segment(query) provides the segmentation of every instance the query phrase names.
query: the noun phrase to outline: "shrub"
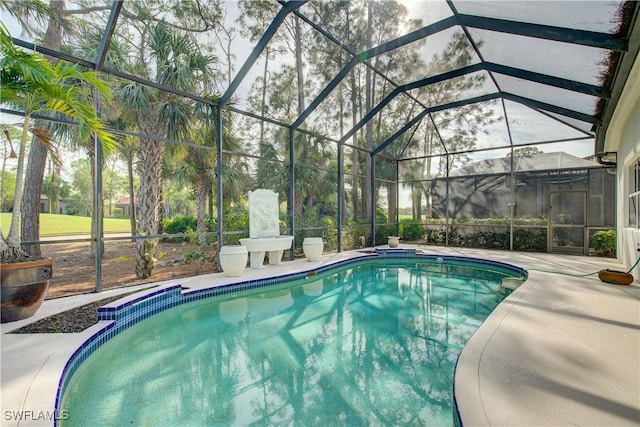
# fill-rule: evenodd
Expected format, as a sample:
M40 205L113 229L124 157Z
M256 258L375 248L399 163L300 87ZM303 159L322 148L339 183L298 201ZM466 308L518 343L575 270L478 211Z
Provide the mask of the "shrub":
M547 252L547 233L546 229L531 228L531 229L520 228L515 230L513 238L514 242L514 250L522 251L541 252Z
M360 241L361 236L365 237L364 247L371 245L371 235L369 226L365 224L359 224L349 220L343 230L342 238L343 250L349 250L363 247ZM385 237L385 243L386 241L386 235Z
M304 214L296 212L296 224L297 230L295 242L295 249L301 252L304 238L309 237L319 237L323 239L325 251L329 250L333 250L337 248L337 226L333 217L323 214L321 205L317 205L309 210L305 210ZM301 230L299 228L312 228L314 229ZM345 234L342 235L344 240Z
M404 240L409 241L413 241L420 240L424 239L425 229L419 224L417 220L409 219L404 219L400 221L400 237Z
M509 249L510 243L510 235L509 231L486 231L478 233L480 236L480 247L484 248L505 249Z
M546 226L548 221L546 217L514 217L513 220L514 225L523 225L542 226Z
M427 228L425 235L425 239L428 244L440 245L444 245L446 241L446 230L443 228L434 229L436 228Z
M197 230L197 221L195 217L191 216L177 216L163 221L163 229L166 234L191 233ZM175 238L170 238L165 240L172 241L184 241L188 239L185 237L177 237Z
M197 230L197 221L195 217L191 216L176 216L172 218L164 221L163 228L167 234L186 233L192 232Z
M616 253L616 231L612 229L610 230L603 230L595 232L591 237L591 244L597 255L611 257L615 257Z
M249 231L249 216L248 212L225 212L223 220L224 222L224 232L233 231Z
M116 262L119 263L125 263L130 261L131 259L131 257L130 256L125 254L126 255L121 255L116 258Z

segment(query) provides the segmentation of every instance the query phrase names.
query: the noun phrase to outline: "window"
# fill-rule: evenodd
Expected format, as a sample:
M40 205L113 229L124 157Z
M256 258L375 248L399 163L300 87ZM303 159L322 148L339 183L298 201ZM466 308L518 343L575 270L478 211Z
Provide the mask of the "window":
M640 158L631 166L629 173L630 180L629 191L629 215L628 222L630 227L640 228Z

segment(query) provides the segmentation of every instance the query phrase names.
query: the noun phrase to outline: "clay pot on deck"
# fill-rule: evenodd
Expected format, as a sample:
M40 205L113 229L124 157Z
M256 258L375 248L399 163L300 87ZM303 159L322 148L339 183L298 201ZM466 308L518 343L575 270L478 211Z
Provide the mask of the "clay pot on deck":
M244 271L247 264L248 256L247 247L240 245L230 245L226 246L222 246L219 255L219 261L221 269L228 276L240 276Z
M322 258L324 244L322 238L316 237L308 237L303 239L303 249L305 256L307 260L312 262L316 261L320 261Z
M628 273L609 269L605 269L598 272L598 276L600 280L607 283L623 285L628 285L632 283L634 279L632 275Z
M52 259L42 259L33 261L2 264L0 268L1 298L1 323L17 321L33 316L41 305L46 295L52 276Z
M391 248L395 248L399 246L399 242L400 238L399 236L388 236L388 246Z

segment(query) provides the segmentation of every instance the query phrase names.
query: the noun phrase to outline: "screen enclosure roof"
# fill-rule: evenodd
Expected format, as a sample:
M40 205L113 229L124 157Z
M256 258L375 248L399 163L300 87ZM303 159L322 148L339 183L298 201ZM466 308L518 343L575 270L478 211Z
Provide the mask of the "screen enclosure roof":
M174 28L184 27L195 34L199 44L217 59L218 78L207 88L186 89L157 79L115 60L115 49L148 49L146 36L139 31L143 2L102 1L66 3L70 25L97 37L95 49L80 49L79 41L60 52L42 47L36 21L28 27L14 20L12 33L17 44L117 76L288 128L314 134L393 159L417 159L447 154L478 153L479 158L500 157L514 149L534 146L548 152L566 151L581 157L596 154L619 93L638 50L638 2L597 1L459 1L455 0L341 1L328 0L251 2L193 0L184 2L158 2L150 20L167 22ZM278 106L276 95L285 93L285 87L297 92ZM3 19L12 17L3 9Z

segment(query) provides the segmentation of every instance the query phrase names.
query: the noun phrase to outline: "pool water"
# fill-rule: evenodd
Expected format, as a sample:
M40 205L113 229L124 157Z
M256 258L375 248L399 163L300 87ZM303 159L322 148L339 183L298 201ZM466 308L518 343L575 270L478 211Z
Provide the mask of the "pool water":
M198 426L293 425L311 426L406 425L452 426L452 383L456 360L467 340L508 292L500 287L501 278L515 274L511 271L469 263L414 261L366 262L286 284L207 299L178 306L151 317L117 335L95 351L77 370L66 388L60 408L70 415L60 425L141 426Z

